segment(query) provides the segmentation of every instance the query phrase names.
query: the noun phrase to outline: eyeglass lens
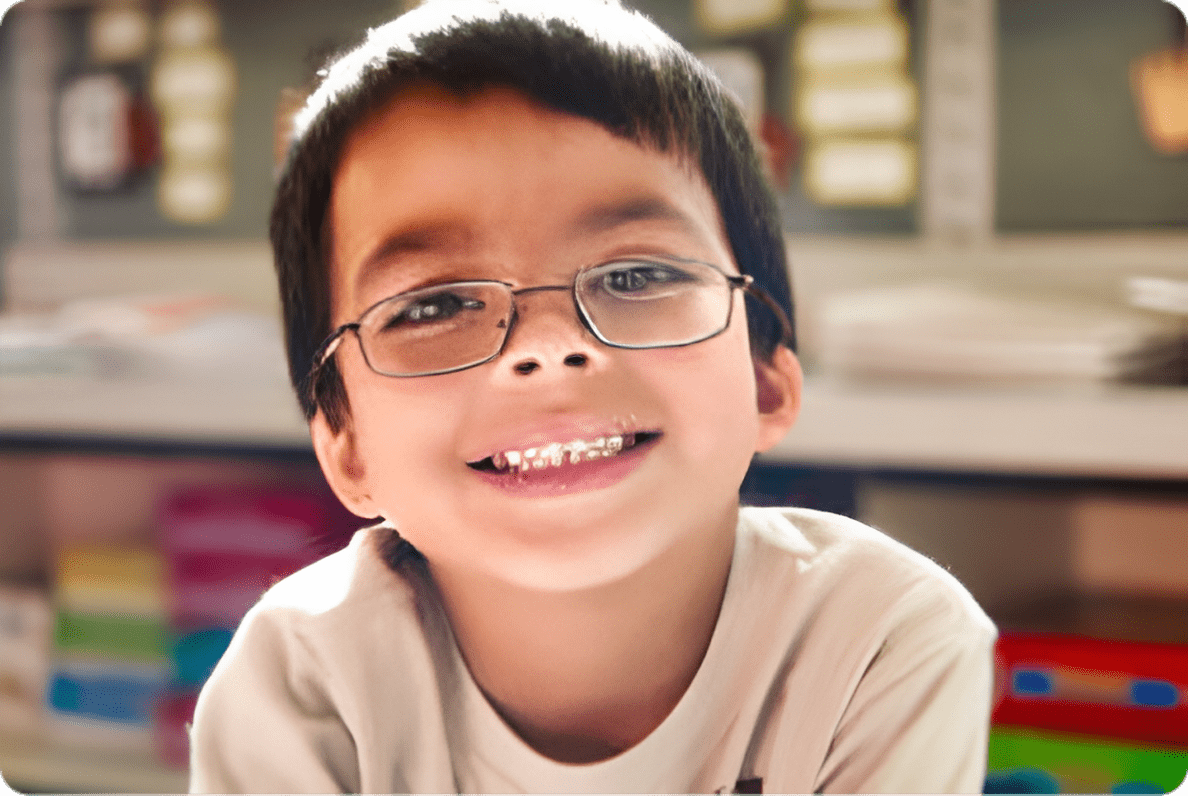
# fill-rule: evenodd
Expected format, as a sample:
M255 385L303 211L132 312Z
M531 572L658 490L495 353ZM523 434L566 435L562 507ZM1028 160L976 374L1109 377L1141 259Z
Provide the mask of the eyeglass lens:
M698 342L722 331L729 321L732 290L724 275L714 267L696 262L624 261L604 264L579 272L574 288L575 303L597 336L612 346L631 348L670 347ZM512 321L514 300L513 289L497 282L464 282L435 286L398 295L375 306L361 319L358 335L365 357L372 368L388 375L411 376L456 370L485 361L500 352Z

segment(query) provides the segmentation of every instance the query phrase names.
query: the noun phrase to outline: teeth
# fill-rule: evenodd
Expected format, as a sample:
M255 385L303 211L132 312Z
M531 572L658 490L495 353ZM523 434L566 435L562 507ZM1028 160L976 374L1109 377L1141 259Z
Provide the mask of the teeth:
M613 456L634 445L636 436L633 432L625 435L614 435L596 438L592 441L576 440L566 443L551 443L539 448L531 448L520 451L508 451L496 453L491 457L493 466L498 470L516 473L522 473L531 470L541 470L551 467L559 467L566 463L573 464Z
M552 443L544 448L541 453L540 459L545 460L551 465L555 467L560 466L563 460L563 446L559 443Z

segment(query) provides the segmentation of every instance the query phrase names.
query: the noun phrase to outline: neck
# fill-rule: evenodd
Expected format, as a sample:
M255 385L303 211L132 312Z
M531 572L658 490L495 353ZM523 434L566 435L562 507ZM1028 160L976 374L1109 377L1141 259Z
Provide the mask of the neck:
M682 543L621 580L578 591L550 592L530 589L477 572L458 573L430 564L457 642L473 678L500 715L527 743L541 753L562 762L583 763L608 758L638 743L660 724L685 693L705 655L718 618L732 559L737 508L721 521L683 539Z

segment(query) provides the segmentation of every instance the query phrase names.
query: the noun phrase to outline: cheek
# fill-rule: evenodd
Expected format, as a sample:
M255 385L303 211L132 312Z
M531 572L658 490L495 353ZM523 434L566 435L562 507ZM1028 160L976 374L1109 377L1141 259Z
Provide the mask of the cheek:
M739 339L725 335L685 348L662 350L663 361L653 369L654 379L662 379L674 419L693 455L702 459L710 459L734 466L740 461L749 463L757 442L758 420L754 371L745 334Z
M450 389L450 376L440 376L429 379L396 379L380 376L370 372L358 373L344 367L351 417L361 454L374 490L378 495L416 481L415 489L422 489L430 471L455 463L451 443L456 437L456 419L460 414L456 392Z

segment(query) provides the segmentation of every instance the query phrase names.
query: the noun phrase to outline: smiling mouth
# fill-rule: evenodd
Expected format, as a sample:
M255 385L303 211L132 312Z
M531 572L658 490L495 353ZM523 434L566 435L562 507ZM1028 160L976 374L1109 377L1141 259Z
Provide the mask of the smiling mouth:
M552 468L558 468L616 456L631 449L660 437L660 432L638 432L610 435L587 440L578 439L565 443L550 443L543 446L498 452L479 461L466 463L471 468L479 471L501 474L519 474Z

